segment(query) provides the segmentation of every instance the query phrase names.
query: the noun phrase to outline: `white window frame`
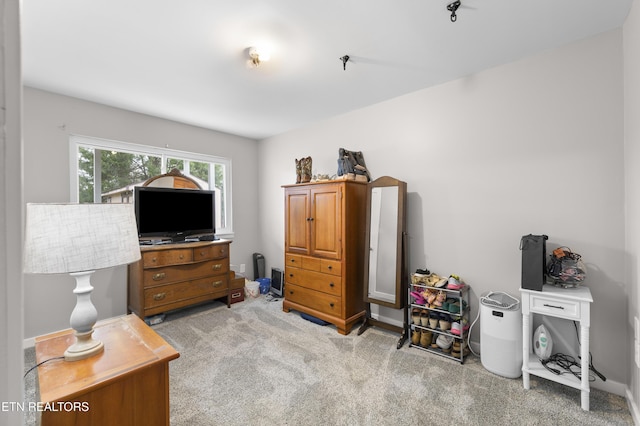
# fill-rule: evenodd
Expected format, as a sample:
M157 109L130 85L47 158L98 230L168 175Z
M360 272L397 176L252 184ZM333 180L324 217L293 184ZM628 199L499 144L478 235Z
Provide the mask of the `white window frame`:
M221 238L230 239L234 237L233 226L232 204L231 159L228 158L150 146L79 135L70 135L69 142L70 176L70 186L71 202L78 202L79 198L78 153L79 147L86 147L95 149L116 151L137 154L143 154L161 157L161 173L167 173L166 166L166 157L190 161L224 164L225 168L224 178L225 204L225 227L221 229L216 229L216 235ZM210 172L210 179L216 175ZM210 181L210 187L215 186Z

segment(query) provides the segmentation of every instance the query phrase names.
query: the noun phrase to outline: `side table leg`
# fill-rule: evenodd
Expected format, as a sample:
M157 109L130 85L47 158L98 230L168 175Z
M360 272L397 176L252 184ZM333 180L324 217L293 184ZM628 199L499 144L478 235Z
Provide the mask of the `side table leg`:
M530 387L530 376L528 371L528 367L530 347L531 342L530 319L530 315L524 313L522 319L523 328L522 330L523 334L522 338L523 346L523 360L522 371L523 387L528 390Z
M589 396L590 392L589 375L589 347L590 343L589 338L589 327L581 324L581 406L584 411L589 411Z

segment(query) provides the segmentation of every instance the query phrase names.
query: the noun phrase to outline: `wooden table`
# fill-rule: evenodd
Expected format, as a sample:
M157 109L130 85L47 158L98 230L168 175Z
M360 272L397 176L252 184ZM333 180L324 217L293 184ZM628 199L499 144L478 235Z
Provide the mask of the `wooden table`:
M179 353L140 319L132 314L98 322L94 328L94 337L102 341L106 347L103 353L84 360L69 362L62 359L49 361L38 367L41 425L169 425L169 361L179 357ZM74 342L73 330L66 330L36 338L35 349L37 363L62 356L66 348Z

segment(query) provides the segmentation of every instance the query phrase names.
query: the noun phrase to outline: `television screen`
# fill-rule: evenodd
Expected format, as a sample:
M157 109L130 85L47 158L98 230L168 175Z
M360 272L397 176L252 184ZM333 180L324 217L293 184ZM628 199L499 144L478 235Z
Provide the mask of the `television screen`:
M215 191L152 187L136 187L134 195L135 211L139 237L143 239L153 237L168 238L174 241L180 241L189 236L208 234L212 237L215 232Z

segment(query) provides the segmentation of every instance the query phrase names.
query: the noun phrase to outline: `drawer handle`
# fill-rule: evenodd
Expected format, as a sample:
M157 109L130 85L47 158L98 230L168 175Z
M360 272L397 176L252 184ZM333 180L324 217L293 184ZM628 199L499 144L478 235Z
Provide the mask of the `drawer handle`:
M291 278L295 275L292 273L290 273L289 276Z
M225 250L221 248L220 250L220 254L223 255L225 254Z
M154 294L153 297L153 298L155 301L159 301L164 299L166 295L167 294L163 292L163 293Z
M157 262L157 258L155 257L153 257L152 260L152 262L155 262L153 263Z
M288 292L292 295L294 293L293 290L291 290Z
M200 251L200 256L203 257L205 256L205 252L204 251Z
M241 293L239 292L235 293L233 293L231 294L231 298L237 298L241 297Z
M153 275L152 279L155 281L159 281L165 278L166 277L166 273L162 272L163 273L157 273Z
M330 264L328 267L329 270L332 270L332 266Z
M334 287L334 283L332 282L328 285L333 288Z
M182 255L181 253L179 256L180 259L183 259L184 257L183 253Z
M213 287L216 288L222 286L223 282L224 281L216 281L214 282L213 283Z
M220 264L214 264L213 266L212 264L212 269L217 271L222 269L222 265Z
M566 309L562 306L557 306L546 304L543 305L543 306L551 308L560 309Z
M291 258L293 259L290 259L290 262L295 263L295 259Z
M329 305L332 309L334 307L334 303L330 303Z

